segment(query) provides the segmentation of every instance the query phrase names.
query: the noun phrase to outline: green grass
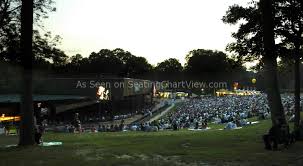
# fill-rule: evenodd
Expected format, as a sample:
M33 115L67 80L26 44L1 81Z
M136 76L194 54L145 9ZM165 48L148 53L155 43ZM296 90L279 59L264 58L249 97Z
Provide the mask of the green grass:
M270 121L268 120L255 125L238 130L225 131L211 130L204 132L194 132L185 130L177 131L165 131L148 133L144 132L99 133L71 134L47 133L44 137L44 141L62 141L64 145L55 147L47 147L7 148L3 148L3 145L16 144L18 138L14 136L0 136L0 165L6 166L11 165L17 166L22 165L42 165L46 166L50 165L54 165L58 166L63 165L69 166L76 165L92 166L115 165L201 165L286 165L303 165L303 142L298 142L291 146L288 150L278 151L267 151L263 149L263 145L261 137L268 130L271 125ZM222 126L213 126L217 128Z

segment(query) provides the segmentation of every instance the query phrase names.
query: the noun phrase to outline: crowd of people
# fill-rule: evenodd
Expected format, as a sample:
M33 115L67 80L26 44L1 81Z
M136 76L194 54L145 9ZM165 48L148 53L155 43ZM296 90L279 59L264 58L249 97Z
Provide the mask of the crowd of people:
M266 94L261 95L241 96L210 97L207 97L199 99L193 99L185 101L183 104L177 106L175 111L170 112L165 116L153 123L161 129L175 129L186 128L203 129L207 128L207 124L209 123L226 124L225 129L231 129L244 126L250 124L247 119L253 117L257 117L260 119L265 119L270 117L270 113L269 108L267 101ZM288 95L282 95L282 103L284 107L286 113L290 118L290 120L293 120L294 114L294 100L292 96Z
M125 114L106 115L100 116L92 114L84 114L75 113L75 117L68 121L57 123L55 125L51 124L52 128L56 131L61 132L75 133L90 132L110 132L126 130L128 126L124 125L124 120L134 117L135 115L139 115L146 116L152 115L152 111L153 107L151 105L147 105L141 109L136 110L135 112ZM111 122L109 124L105 125L103 124L106 123Z
M144 122L137 124L124 125L124 120L134 115L132 114L115 115L112 120L113 120L117 123L104 125L101 123L86 123L82 121L80 116L77 113L71 122L61 125L60 131L75 133L76 132L103 132L126 131L155 131L169 129L177 130L185 128L194 129L208 129L208 123L225 124L225 129L232 129L250 124L247 118L256 117L260 119L265 119L270 117L270 112L265 93L260 95L244 96L232 96L216 97L212 96L185 100L181 103L176 105L175 109L169 112L159 119L152 122ZM294 97L289 95L281 95L282 103L284 107L285 114L289 117L289 121L294 121ZM145 107L141 110L137 111L137 114L147 115L151 115L153 110L151 106Z
M169 112L159 119L149 123L148 122L144 122L137 124L125 125L124 120L132 115L123 115L114 117L114 121L122 121L119 123L104 125L98 123L85 125L81 129L78 129L81 125L74 122L66 125L64 131L69 132L76 132L74 131L83 132L87 131L94 132L103 132L126 131L155 131L169 129L177 130L185 128L194 129L208 129L208 123L225 124L225 129L232 129L251 124L248 120L248 118L256 117L260 120L270 118L270 113L266 95L261 93L261 95L241 96L232 96L216 97L212 96L200 98L184 100L181 104L176 105L175 110ZM289 117L289 121L293 121L294 117L294 97L289 95L281 95L282 103L284 107L285 114ZM144 115L152 114L152 107L145 107L137 113Z
M140 121L140 123L125 124L124 120L133 116L133 114L116 115L111 119L113 123L82 123L78 113L75 114L72 121L67 124L60 129L61 132L73 133L94 132L108 132L131 131L154 131L170 129L171 130L185 129L194 130L209 130L208 123L224 124L226 129L234 129L252 124L254 122L249 122L248 118L256 117L260 120L270 118L270 112L267 100L267 96L263 94L260 95L240 96L227 96L219 97L211 96L199 98L193 98L184 100L181 103L177 104L175 108L160 118L151 122ZM276 123L282 126L272 126L272 127L267 134L263 135L263 139L266 149L277 149L278 144L282 144L286 147L290 144L295 142L296 134L295 132L290 133L289 126L285 124ZM292 95L282 94L281 99L282 103L288 122L293 122L295 117L294 100L294 96ZM42 119L36 114L34 118L35 134L35 140L37 144L42 143L42 135L48 126L47 121ZM156 107L147 106L135 113L140 114L144 116L151 116ZM2 123L0 127L3 126L3 133L9 135L11 127L10 123ZM303 132L303 122L301 120L300 127ZM163 105L159 104L159 108L164 105L168 104L166 100ZM281 133L285 135L285 137L280 137ZM300 103L302 106L302 97ZM18 128L16 128L17 132L18 135Z

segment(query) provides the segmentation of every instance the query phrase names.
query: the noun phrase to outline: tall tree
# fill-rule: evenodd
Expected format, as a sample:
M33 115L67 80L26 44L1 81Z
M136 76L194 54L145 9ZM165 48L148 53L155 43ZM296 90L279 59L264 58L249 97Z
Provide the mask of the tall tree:
M81 64L81 60L82 62L83 58L81 54L77 54L71 57L70 58L70 63L76 66L80 66Z
M227 48L230 51L236 52L239 58L245 61L259 60L261 68L263 68L265 75L267 91L270 108L272 115L272 120L273 124L276 124L276 119L281 119L282 123L285 123L285 119L278 86L277 81L277 57L280 56L282 57L284 50L280 46L275 44L275 36L277 35L275 32L276 28L281 25L276 23L276 11L274 10L273 1L262 0L259 2L252 0L248 7L243 7L238 5L234 5L230 7L223 19L224 23L232 24L241 23L239 28L237 32L231 35L236 39L236 42L229 44Z
M174 58L171 58L166 60L162 62L161 62L157 65L155 69L160 72L171 73L178 73L182 72L183 68L181 64L178 60Z
M112 50L106 49L101 49L98 53L94 52L90 54L89 58L90 64L90 72L99 73L103 73L115 75L120 75L123 71L123 63L119 57L115 56L115 55ZM112 67L115 66L114 68Z
M303 44L303 0L278 0L275 4L277 12L277 16L278 20L276 22L279 26L276 31L281 41L281 43L290 55L289 54L288 59L294 61L294 67L295 89L295 120L294 127L296 131L299 131L300 115L300 67L302 54L301 52Z
M83 73L90 73L107 74L124 77L135 77L142 76L152 70L152 67L144 57L138 57L131 54L131 53L120 48L112 50L106 49L102 49L98 52L92 52L88 58L84 58L83 59L81 55L77 55L70 58L70 62L67 66L77 70L76 71ZM115 66L115 68L112 67Z
M275 48L274 17L274 11L273 4L272 0L262 0L260 1L261 21L261 25L263 34L264 52L262 59L264 66L264 70L266 81L266 89L268 101L270 107L271 113L271 117L273 125L277 125L277 123L281 123L285 124L286 122L282 104L281 99L280 93L278 85L277 74L277 52Z
M153 75L154 79L159 80L167 80L172 81L183 80L184 78L183 71L183 67L179 61L177 59L173 58L168 58L170 59L165 60L162 62L158 63L156 67L154 67L154 70Z
M128 59L125 64L124 71L124 76L129 77L138 77L143 76L148 73L151 72L152 68L152 65L147 62L146 58L142 57L130 56L132 57Z
M1 0L0 3L0 60L7 61L11 63L20 63L21 61L20 47L21 23L21 0ZM47 65L56 60L53 60L59 57L57 56L62 54L57 54L58 52L56 46L60 41L61 38L58 36L53 37L50 32L42 34L40 29L45 30L43 24L43 20L48 17L48 13L57 10L53 7L55 2L52 0L34 0L34 23L33 44L34 62L33 66L40 66Z
M19 145L23 146L30 145L35 145L34 136L34 128L33 109L32 86L32 69L33 55L32 51L33 23L33 6L34 8L33 0L22 0L21 19L21 47L20 45L22 56L21 60L23 67L23 92L21 96L21 117L20 132Z
M227 51L233 52L237 55L237 59L239 59L245 62L250 62L256 60L260 60L264 50L262 38L261 18L261 14L259 10L258 3L254 0L250 2L249 6L245 7L240 6L236 4L229 7L229 8L222 20L225 23L235 25L239 23L240 25L236 33L232 33L232 36L236 41L227 45ZM262 60L261 63L262 65Z
M199 49L195 50L190 51L188 55L186 55L186 60L185 69L187 72L194 73L198 74L202 72L227 72L234 71L240 69L238 70L244 69L241 67L243 67L240 61L235 61L235 60L228 57L224 52L218 51Z
M122 76L129 77L136 77L140 75L141 76L151 71L152 66L147 62L146 58L142 57L138 57L134 55L131 54L131 53L120 48L117 48L112 51L115 57L116 56L123 64L123 72Z

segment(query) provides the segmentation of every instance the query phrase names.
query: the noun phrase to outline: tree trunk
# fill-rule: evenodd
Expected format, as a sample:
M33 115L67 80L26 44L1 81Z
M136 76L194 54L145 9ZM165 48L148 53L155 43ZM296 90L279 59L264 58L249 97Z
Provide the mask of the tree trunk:
M300 46L296 46L295 51L295 118L294 129L297 131L299 131L300 117Z
M274 17L273 12L272 0L260 0L261 10L262 14L263 34L264 50L264 54L262 59L264 63L265 82L268 101L269 107L270 107L272 123L274 125L278 125L276 124L281 123L285 124L286 122L283 107L281 102L281 98L278 84L277 75L277 56L275 51L274 28Z
M35 145L34 136L34 130L33 109L32 86L32 66L33 58L32 47L33 25L33 0L22 0L21 17L21 52L22 56L23 74L23 91L21 97L21 120L20 129L19 146Z

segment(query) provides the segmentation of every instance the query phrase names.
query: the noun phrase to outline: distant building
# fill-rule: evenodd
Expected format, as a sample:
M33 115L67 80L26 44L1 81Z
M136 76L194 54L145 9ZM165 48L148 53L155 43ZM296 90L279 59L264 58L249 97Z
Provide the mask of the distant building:
M102 75L102 77L95 75L79 75L75 76L63 75L55 75L39 71L34 71L33 76L33 91L34 107L35 111L43 109L44 112L47 112L47 117L53 120L59 119L64 120L69 119L72 114L76 112L83 114L98 115L110 112L111 115L122 113L133 113L139 110L148 104L151 104L153 95L153 89L152 82L148 80L144 80L128 78L120 78L106 75ZM20 95L22 91L22 82L19 68L11 65L3 64L7 66L0 66L1 70L0 81L0 117L3 113L7 116L20 115Z
M239 90L241 89L230 91L226 89L219 89L221 90L217 90L215 93L217 94L215 95L219 97L222 96L229 96L227 95L236 96L243 96L256 95L260 95L261 93L260 91L250 90Z

